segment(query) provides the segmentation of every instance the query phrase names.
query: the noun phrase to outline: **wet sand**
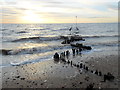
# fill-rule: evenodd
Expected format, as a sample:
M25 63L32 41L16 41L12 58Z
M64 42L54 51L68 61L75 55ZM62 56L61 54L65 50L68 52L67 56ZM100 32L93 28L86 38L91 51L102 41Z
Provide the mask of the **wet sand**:
M74 65L71 66L71 64L65 63L61 61L60 62L56 62L53 60L45 61L37 63L24 65L18 66L12 66L8 68L4 67L2 70L2 88L86 88L89 84L94 83L94 88L118 88L118 83L119 79L118 74L118 56L116 55L105 55L101 56L93 57L93 56L82 59L81 59L79 55L77 58L71 58L68 60L72 60L74 64L80 64L81 62L87 66L89 67L88 71L82 68L82 69L79 68ZM103 82L103 75L108 73L108 72L112 73L115 78L113 81L109 81ZM92 69L93 71L97 70L102 72L102 76L97 75L91 72Z

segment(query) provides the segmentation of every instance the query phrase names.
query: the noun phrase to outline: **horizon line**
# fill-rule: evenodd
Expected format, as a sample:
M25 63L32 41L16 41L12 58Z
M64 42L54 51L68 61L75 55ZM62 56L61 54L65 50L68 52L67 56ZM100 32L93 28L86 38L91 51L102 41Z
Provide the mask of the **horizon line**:
M0 21L0 24L73 24L71 23L1 23ZM92 22L95 23L120 23L118 22ZM82 23L81 24L85 23L84 22ZM80 23L76 23L79 24L80 24ZM91 21L90 23L92 23ZM89 23L89 22L88 21L88 23Z

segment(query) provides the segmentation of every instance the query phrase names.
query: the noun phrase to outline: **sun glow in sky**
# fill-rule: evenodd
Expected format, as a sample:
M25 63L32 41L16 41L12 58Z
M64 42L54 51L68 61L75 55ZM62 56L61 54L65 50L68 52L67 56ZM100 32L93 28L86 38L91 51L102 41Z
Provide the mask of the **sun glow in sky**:
M24 12L24 16L21 17L22 22L27 22L25 23L29 22L36 23L43 22L44 21L41 16L36 14L32 11L30 11L28 10Z
M0 1L0 13L2 16L0 21L1 21L0 23L75 23L75 16L78 16L78 23L106 23L117 22L118 20L118 0L2 0L4 1Z

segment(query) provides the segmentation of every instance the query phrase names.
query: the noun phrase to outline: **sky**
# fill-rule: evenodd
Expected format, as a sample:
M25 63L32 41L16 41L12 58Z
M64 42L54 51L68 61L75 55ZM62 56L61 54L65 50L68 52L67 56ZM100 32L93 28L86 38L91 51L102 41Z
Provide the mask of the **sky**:
M0 0L0 23L74 23L76 22L76 18L75 18L77 15L77 23L111 23L118 22L118 1L120 0Z

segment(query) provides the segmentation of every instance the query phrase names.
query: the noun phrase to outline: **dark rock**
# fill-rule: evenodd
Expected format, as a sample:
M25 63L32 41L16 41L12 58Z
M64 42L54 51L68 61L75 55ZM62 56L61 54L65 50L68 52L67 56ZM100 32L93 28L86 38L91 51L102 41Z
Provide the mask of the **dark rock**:
M82 82L78 83L80 84L84 83Z
M65 40L61 43L64 44L69 44L74 41L84 40L81 36L77 35L73 35L75 36L61 36L62 40L63 39Z
M21 78L21 80L25 80L25 78Z
M98 75L98 70L97 71L96 69L95 74Z
M71 41L67 39L68 40L64 40L61 44L70 44Z
M12 79L15 80L17 79Z
M56 52L54 56L55 61L56 59L59 60L59 54Z
M77 66L78 67L79 67L78 63Z
M93 70L91 70L91 73L93 73Z
M82 50L82 49L85 50L89 50L93 49L89 46L85 46L82 44L77 43L75 44L71 44L71 46L79 48L80 53Z
M76 47L82 48L84 46L81 44L77 43L75 44L71 44L71 46Z
M41 83L42 86L44 83Z
M75 66L76 68L76 64L72 64Z
M62 60L62 61L66 63L66 60L64 58L60 60Z
M83 46L82 48L87 50L91 50L92 48L89 46Z
M20 76L16 76L15 78L20 78Z
M93 90L94 84L93 82L93 84L89 84L86 89L87 90Z
M111 81L114 80L115 77L110 73L108 71L107 76L105 73L104 78L104 82L107 80Z

